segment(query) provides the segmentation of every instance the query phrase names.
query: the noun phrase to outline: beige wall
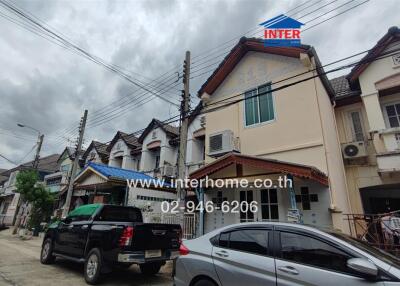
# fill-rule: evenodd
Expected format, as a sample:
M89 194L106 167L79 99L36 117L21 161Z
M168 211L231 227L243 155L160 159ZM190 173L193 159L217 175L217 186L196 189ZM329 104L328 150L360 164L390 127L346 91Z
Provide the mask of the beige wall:
M309 80L302 83L273 93L276 120L247 128L244 123L244 101L215 112L206 113L206 155L209 151L209 134L225 130L233 130L234 136L240 138L240 150L242 154L259 156L312 166L331 176L331 191L338 194L332 197L331 205L335 206L343 212L349 212L346 190L346 185L340 147L338 142L333 109L328 96L319 79ZM265 83L277 81L308 70L298 59L268 54L253 52L248 52L211 97L209 103L247 91ZM345 228L342 224L341 219L334 218L336 227ZM211 162L212 158L206 156L206 161ZM291 81L299 80L303 77L297 77ZM290 81L284 81L281 85L290 83ZM303 78L310 76L310 74L305 74ZM279 87L274 84L273 88Z
M340 143L346 143L353 142L351 122L349 115L349 111L359 110L362 116L362 120L368 156L366 160L360 161L352 161L346 162L345 168L349 195L353 213L364 213L359 189L366 187L383 185L388 184L400 183L400 175L396 172L380 175L378 172L379 167L376 155L395 151L399 147L395 141L393 133L387 133L389 126L385 120L384 104L391 102L400 102L400 93L387 96L380 96L376 88L375 83L390 76L400 72L400 68L394 68L391 56L371 63L364 72L360 75L359 80L362 93L360 102L336 108L335 111L338 128ZM394 165L400 160L400 156L396 155L389 158ZM386 50L397 47L393 45Z

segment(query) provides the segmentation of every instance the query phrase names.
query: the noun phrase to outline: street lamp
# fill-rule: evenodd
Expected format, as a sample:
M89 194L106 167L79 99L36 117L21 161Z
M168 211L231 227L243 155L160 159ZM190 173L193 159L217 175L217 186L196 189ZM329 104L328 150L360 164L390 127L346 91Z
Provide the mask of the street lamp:
M33 168L36 169L37 169L39 161L39 157L42 144L44 135L40 133L40 131L35 128L32 127L24 124L18 123L17 122L17 126L21 127L22 128L27 128L32 130L38 133L38 137L37 148L35 158L33 162Z
M40 131L35 128L32 127L24 124L18 123L17 122L17 126L21 127L22 128L27 128L33 130L39 134L39 137L41 133L40 132Z

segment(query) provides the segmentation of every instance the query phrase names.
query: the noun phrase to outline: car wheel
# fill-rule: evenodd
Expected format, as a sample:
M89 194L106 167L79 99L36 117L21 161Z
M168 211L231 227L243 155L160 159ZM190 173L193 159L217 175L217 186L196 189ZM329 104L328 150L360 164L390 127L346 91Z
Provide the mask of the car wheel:
M84 267L84 273L85 281L89 284L93 284L91 285L97 284L100 280L101 271L102 265L102 258L100 250L98 248L95 248L91 249L86 257Z
M140 264L140 267L142 274L147 275L153 275L158 273L161 267L161 263L155 262L149 262L151 263Z
M208 279L201 279L197 281L192 285L195 286L216 286L216 284L212 281Z
M40 260L42 264L50 264L54 263L55 259L55 257L53 254L53 243L51 238L47 238L42 245Z

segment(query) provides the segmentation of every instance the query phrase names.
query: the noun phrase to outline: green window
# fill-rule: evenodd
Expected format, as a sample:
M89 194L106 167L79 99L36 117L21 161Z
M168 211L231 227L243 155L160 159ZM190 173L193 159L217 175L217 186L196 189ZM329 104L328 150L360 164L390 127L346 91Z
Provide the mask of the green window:
M273 100L272 93L270 92L271 88L271 84L267 84L258 87L257 89L252 90L245 93L245 122L246 126L250 126L256 124L270 121L275 119Z

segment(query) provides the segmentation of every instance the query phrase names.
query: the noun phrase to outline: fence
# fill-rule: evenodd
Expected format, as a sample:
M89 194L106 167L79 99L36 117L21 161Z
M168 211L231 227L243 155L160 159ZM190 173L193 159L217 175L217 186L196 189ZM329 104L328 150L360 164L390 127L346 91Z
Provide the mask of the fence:
M192 239L196 237L198 219L198 215L195 213L184 213L184 222L182 226L182 233L183 239ZM144 222L149 223L155 223L176 224L180 224L180 222L178 214L162 213L143 213Z
M366 242L375 247L382 249L395 255L400 257L400 211L396 211L394 212L379 214L345 214L345 220L348 220L351 235L356 238Z

